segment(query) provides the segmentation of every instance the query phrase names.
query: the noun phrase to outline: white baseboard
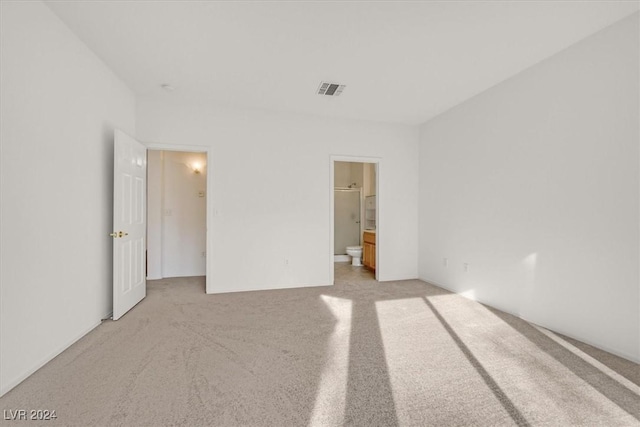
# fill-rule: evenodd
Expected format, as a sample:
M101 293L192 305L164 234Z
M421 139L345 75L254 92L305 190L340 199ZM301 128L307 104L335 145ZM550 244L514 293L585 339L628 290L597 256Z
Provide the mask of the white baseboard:
M35 366L20 375L15 379L4 385L0 389L0 397L2 396L11 390L61 353L98 326L103 322L100 319L99 321L83 331L77 336L55 350L35 364Z
M640 358L630 354L611 348L608 346L597 343L585 338L577 336L573 333L567 332L558 328L549 326L543 323L534 322L507 308L488 303L482 299L472 297L468 295L464 295L451 287L435 281L424 278L419 278L423 281L469 299L490 307L512 315L533 325L541 327L555 333L560 334L573 339L610 353L635 363L640 363Z
M348 255L334 255L334 262L349 262L351 261L351 257Z
M333 286L333 283L323 283L321 284L302 284L280 285L273 285L269 287L253 287L238 289L233 289L229 288L225 289L216 289L213 291L206 290L206 294L219 294L241 292L266 291L288 289L302 288L315 287L324 287Z
M147 280L152 280L171 279L175 278L196 277L206 277L206 272L202 272L202 273L199 272L195 274L184 274L168 275L160 277L153 279L151 279L147 277Z
M422 280L417 277L413 276L395 276L386 277L388 276L383 276L383 277L376 279L380 282L396 282L412 280Z

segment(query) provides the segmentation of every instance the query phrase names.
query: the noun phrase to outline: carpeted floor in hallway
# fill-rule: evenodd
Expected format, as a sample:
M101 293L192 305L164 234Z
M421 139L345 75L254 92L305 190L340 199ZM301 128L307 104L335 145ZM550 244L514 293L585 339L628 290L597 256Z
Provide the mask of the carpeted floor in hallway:
M148 297L116 323L108 320L0 399L0 409L55 409L58 419L36 425L113 426L236 426L337 426L346 425L369 426L623 426L640 425L640 373L638 365L530 324L519 319L418 280L378 283L365 269L339 263L334 286L212 295L204 294L204 278L165 279L148 283ZM30 422L0 420L2 425L26 426Z

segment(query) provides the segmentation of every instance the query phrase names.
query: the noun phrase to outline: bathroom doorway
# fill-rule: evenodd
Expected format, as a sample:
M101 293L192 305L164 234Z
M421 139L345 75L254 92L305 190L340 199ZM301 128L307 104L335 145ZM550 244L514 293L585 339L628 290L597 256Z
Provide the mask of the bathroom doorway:
M380 267L378 245L378 208L379 202L378 191L379 159L373 158L361 158L334 156L331 160L331 187L332 191L331 216L332 245L331 254L331 267L334 283L340 283L350 281L377 280Z
M192 278L202 285L206 293L207 256L207 223L208 175L207 170L208 156L206 152L149 149L147 153L148 170L147 213L147 280L182 278Z

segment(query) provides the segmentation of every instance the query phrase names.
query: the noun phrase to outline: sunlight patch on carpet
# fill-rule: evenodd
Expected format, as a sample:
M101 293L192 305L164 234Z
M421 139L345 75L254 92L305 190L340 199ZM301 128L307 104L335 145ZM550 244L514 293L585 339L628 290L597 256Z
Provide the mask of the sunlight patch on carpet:
M583 360L609 377L625 387L635 394L640 396L640 387L634 383L599 361L581 350L554 333L542 327L532 324L534 328L552 340Z

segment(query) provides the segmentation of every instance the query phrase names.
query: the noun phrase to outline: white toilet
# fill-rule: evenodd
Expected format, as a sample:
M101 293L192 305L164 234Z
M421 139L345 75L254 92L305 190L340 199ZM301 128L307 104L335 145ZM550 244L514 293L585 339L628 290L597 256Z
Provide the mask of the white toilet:
M352 258L352 266L362 266L361 260L362 254L362 246L347 246L346 249L347 254L351 256Z

